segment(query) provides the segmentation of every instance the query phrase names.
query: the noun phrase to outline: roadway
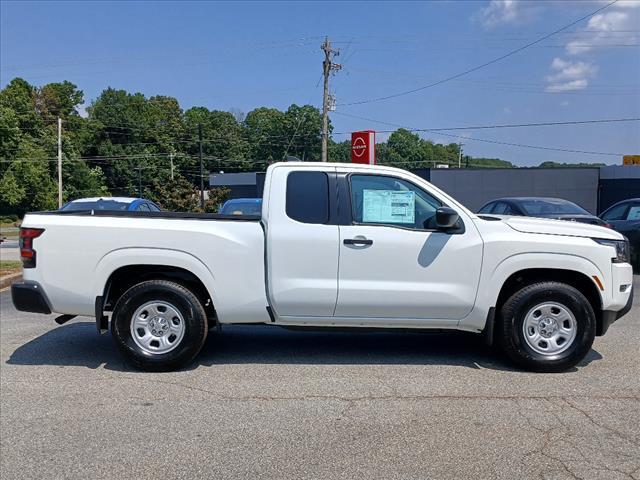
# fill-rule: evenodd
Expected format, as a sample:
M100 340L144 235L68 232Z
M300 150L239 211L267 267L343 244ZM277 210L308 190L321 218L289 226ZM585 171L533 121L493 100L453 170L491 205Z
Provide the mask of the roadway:
M92 479L133 478L315 479L536 478L640 479L640 309L636 304L631 313L612 326L606 336L596 339L593 350L579 367L562 374L536 374L518 371L474 336L465 334L305 333L255 326L225 328L222 335L210 337L195 365L181 372L152 374L133 371L121 361L109 336L98 336L92 320L84 317L58 327L52 317L15 312L6 291L0 294L0 476L4 479L43 478ZM640 292L640 277L636 277L635 289Z

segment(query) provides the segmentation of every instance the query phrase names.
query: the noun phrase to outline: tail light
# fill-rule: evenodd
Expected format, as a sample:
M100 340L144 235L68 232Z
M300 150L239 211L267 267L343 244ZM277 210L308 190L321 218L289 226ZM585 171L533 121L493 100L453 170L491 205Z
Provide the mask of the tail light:
M20 254L23 265L23 268L35 268L36 264L36 252L33 248L33 240L41 235L44 231L44 229L32 228L21 228L19 240Z

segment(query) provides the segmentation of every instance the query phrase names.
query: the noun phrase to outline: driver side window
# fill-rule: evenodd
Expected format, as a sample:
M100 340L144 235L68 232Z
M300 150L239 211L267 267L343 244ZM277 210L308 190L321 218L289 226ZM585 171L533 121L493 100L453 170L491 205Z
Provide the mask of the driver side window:
M606 221L615 221L624 219L627 208L627 204L622 204L612 208L603 215L602 219Z
M395 177L376 175L352 175L350 179L352 208L354 222L364 224L391 225L422 230L436 228L435 215L437 208L441 207L442 203L426 192L409 182Z

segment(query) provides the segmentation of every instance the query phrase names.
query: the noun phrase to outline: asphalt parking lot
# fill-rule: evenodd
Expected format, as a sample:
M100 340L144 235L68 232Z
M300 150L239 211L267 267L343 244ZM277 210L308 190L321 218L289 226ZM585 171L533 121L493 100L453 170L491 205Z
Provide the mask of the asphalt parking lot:
M211 336L196 364L185 371L157 374L134 372L122 363L109 336L98 336L91 319L83 318L58 327L51 316L17 313L11 304L9 292L0 293L1 479L48 478L191 478L402 479L449 478L640 479L640 309L638 305L594 343L594 348L580 367L562 374L533 374L514 370L501 356L484 347L480 338L462 334L403 334L301 333L270 327L228 327L221 336ZM640 292L640 277L635 277L635 289Z

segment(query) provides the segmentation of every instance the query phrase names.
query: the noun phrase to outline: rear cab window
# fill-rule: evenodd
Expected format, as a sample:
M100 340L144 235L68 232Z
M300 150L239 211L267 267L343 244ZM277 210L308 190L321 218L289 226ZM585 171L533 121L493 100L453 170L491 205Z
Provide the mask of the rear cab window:
M289 173L287 177L286 200L286 213L288 217L301 223L318 224L326 224L329 220L329 179L326 172L314 171L294 171Z

